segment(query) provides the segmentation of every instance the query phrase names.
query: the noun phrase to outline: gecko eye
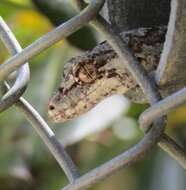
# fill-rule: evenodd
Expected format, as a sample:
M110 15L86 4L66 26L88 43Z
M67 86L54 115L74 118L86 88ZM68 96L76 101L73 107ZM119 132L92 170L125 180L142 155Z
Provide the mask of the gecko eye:
M94 65L92 64L84 64L86 65L82 65L81 68L78 69L76 75L76 76L79 80L79 81L87 83L91 83L92 82L96 79L96 73L97 75L96 70L96 69Z

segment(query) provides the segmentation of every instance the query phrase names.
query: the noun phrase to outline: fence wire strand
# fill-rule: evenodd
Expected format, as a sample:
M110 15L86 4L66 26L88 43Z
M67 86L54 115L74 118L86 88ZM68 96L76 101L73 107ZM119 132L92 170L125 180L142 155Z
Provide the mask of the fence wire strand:
M50 128L44 120L38 113L25 99L21 98L20 98L16 105L25 115L28 120L32 125L38 133L48 147L49 149L56 159L61 167L63 169L69 180L69 181L73 183L79 175L78 171L75 165L68 154L67 153L62 145L56 137L52 130Z
M155 84L155 79L154 81L148 78L147 74L144 70L139 64L135 57L122 39L117 33L114 28L110 26L107 22L102 16L98 15L97 18L92 21L91 22L92 25L105 36L106 40L110 43L117 53L120 56L121 60L125 66L131 73L141 87L148 100L151 105L157 105L154 103L157 103L161 98L160 94L159 94ZM164 134L163 134L162 138L158 144L160 147L168 153L173 152L169 155L174 156L180 165L186 169L186 159L182 159L184 157L186 158L186 154L183 150L177 143L172 140L170 145L170 141L168 141L169 137L165 138L168 135ZM157 134L158 132L158 127L160 131L164 129L165 121L162 117L162 121L161 122L157 122L161 125L159 126L156 125L156 119L161 117L155 117L154 117L152 121L155 125L156 128L157 126ZM76 0L76 4L80 10L81 10L83 2L81 5L82 0ZM146 132L148 131L151 125L144 127L142 124L141 127ZM173 151L174 147L175 148L177 149ZM171 145L174 143L174 146ZM158 136L157 139L158 141ZM172 147L171 149L169 148ZM181 156L180 154L181 151Z
M14 71L20 66L31 59L32 58L59 41L73 33L86 24L95 17L104 4L104 0L94 0L82 11L76 16L67 21L56 28L52 31L43 36L34 42L29 46L28 46L21 52L13 56L0 66L0 81L4 80L8 74L9 74Z
M1 112L8 108L18 100L19 98L25 91L30 79L30 75L29 64L27 63L23 64L18 70L16 80L13 85L8 91L0 100L0 112ZM0 37L4 44L7 48L11 55L14 55L21 52L22 50L21 46L20 46L15 37L11 31L8 26L0 16Z
M156 118L160 117L167 114L171 111L178 107L179 106L186 102L186 88L184 88L179 91L165 98L144 111L140 116L139 121L139 125L140 123L141 128L148 128L148 126L152 124L152 123L155 119Z
M18 70L17 78L12 88L9 88L8 85L4 86L7 92L0 101L0 111L2 111L10 106L14 103L24 114L27 119L32 125L49 149L65 173L70 183L62 190L75 190L84 189L89 187L117 171L122 168L128 167L143 157L146 153L150 151L153 146L157 144L177 161L182 167L186 169L186 153L176 142L164 133L165 121L165 117L167 113L186 101L186 88L185 88L170 96L162 100L155 83L155 81L150 80L143 68L139 65L134 55L114 29L103 17L98 14L104 4L105 0L93 0L87 5L83 0L73 0L79 9L83 9L80 13L34 42L29 46L22 50L19 44L13 34L1 17L0 20L0 36L7 48L13 56L3 63L0 67L0 85L6 79L11 72ZM39 114L24 98L20 97L26 88L29 80L29 69L27 61L63 38L68 36L89 22L92 24L94 28L103 34L106 39L116 51L121 59L121 61L130 72L142 89L148 100L151 105L145 112L141 114L139 121L140 127L146 132L143 138L135 145L128 150L102 165L81 176L79 176L78 170L63 146L45 121Z
M69 156L66 152L61 143L59 142L50 128L44 120L39 114L24 98L20 97L18 101L15 104L25 115L28 120L32 125L38 133L50 150L58 162L59 164L66 174L70 182L73 182L78 176L78 172L73 162ZM2 37L3 41L6 45L6 46L13 55L17 50L16 47L19 47L19 45L15 38L11 32L9 28L7 31L7 27L4 21L1 18L0 23L1 29L3 34ZM5 90L5 91L10 89L9 85L6 82L3 89ZM17 78L20 78L19 74Z

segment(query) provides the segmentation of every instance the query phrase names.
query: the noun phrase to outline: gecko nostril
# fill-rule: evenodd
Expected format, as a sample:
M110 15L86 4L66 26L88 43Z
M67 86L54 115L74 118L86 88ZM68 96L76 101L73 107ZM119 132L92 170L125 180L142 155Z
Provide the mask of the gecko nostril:
M49 105L49 109L52 110L56 109L55 108L55 106L51 105Z
M63 87L59 87L58 90L60 93L63 93L64 89Z

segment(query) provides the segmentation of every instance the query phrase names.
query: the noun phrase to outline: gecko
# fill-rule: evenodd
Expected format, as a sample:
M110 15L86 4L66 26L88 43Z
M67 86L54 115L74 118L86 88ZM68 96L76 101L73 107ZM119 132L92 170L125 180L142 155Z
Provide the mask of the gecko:
M116 52L112 48L107 41L103 41L91 50L72 58L64 65L62 82L56 92L49 101L48 108L48 116L56 123L68 121L81 115L87 112L105 98L115 94L127 94L132 88L139 88L139 86L133 78L129 71L125 68ZM158 27L146 28L140 28L122 32L120 35L124 41L132 51L139 63L143 66L147 73L149 73L157 68L165 39L167 28L166 26L156 26Z

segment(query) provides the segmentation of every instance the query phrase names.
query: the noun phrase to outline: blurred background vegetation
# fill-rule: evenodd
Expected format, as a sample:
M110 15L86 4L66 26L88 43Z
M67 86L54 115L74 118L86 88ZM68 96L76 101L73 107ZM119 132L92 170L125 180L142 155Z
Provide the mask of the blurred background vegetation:
M69 58L93 47L102 38L89 27L85 27L66 39L60 42L42 53L30 61L31 75L31 80L27 90L24 96L39 112L44 117L63 143L82 174L107 161L122 152L126 150L142 138L143 136L137 125L137 119L140 114L148 105L143 105L131 104L128 100L123 97L112 97L115 99L109 99L98 106L94 110L82 117L67 123L54 125L47 117L46 113L48 100L60 82L63 65ZM0 114L0 190L58 190L68 182L63 172L39 137L23 116L14 106ZM76 9L66 0L0 0L0 14L11 28L21 45L25 47L44 34L48 32L61 23L67 20L77 13ZM153 190L157 189L166 190L184 190L186 186L186 172L173 160L156 146L144 159L128 169L122 170L111 177L89 189L96 190ZM181 144L186 148L186 108L184 105L170 114L168 118L167 132ZM2 43L0 43L0 64L9 57L8 53Z

